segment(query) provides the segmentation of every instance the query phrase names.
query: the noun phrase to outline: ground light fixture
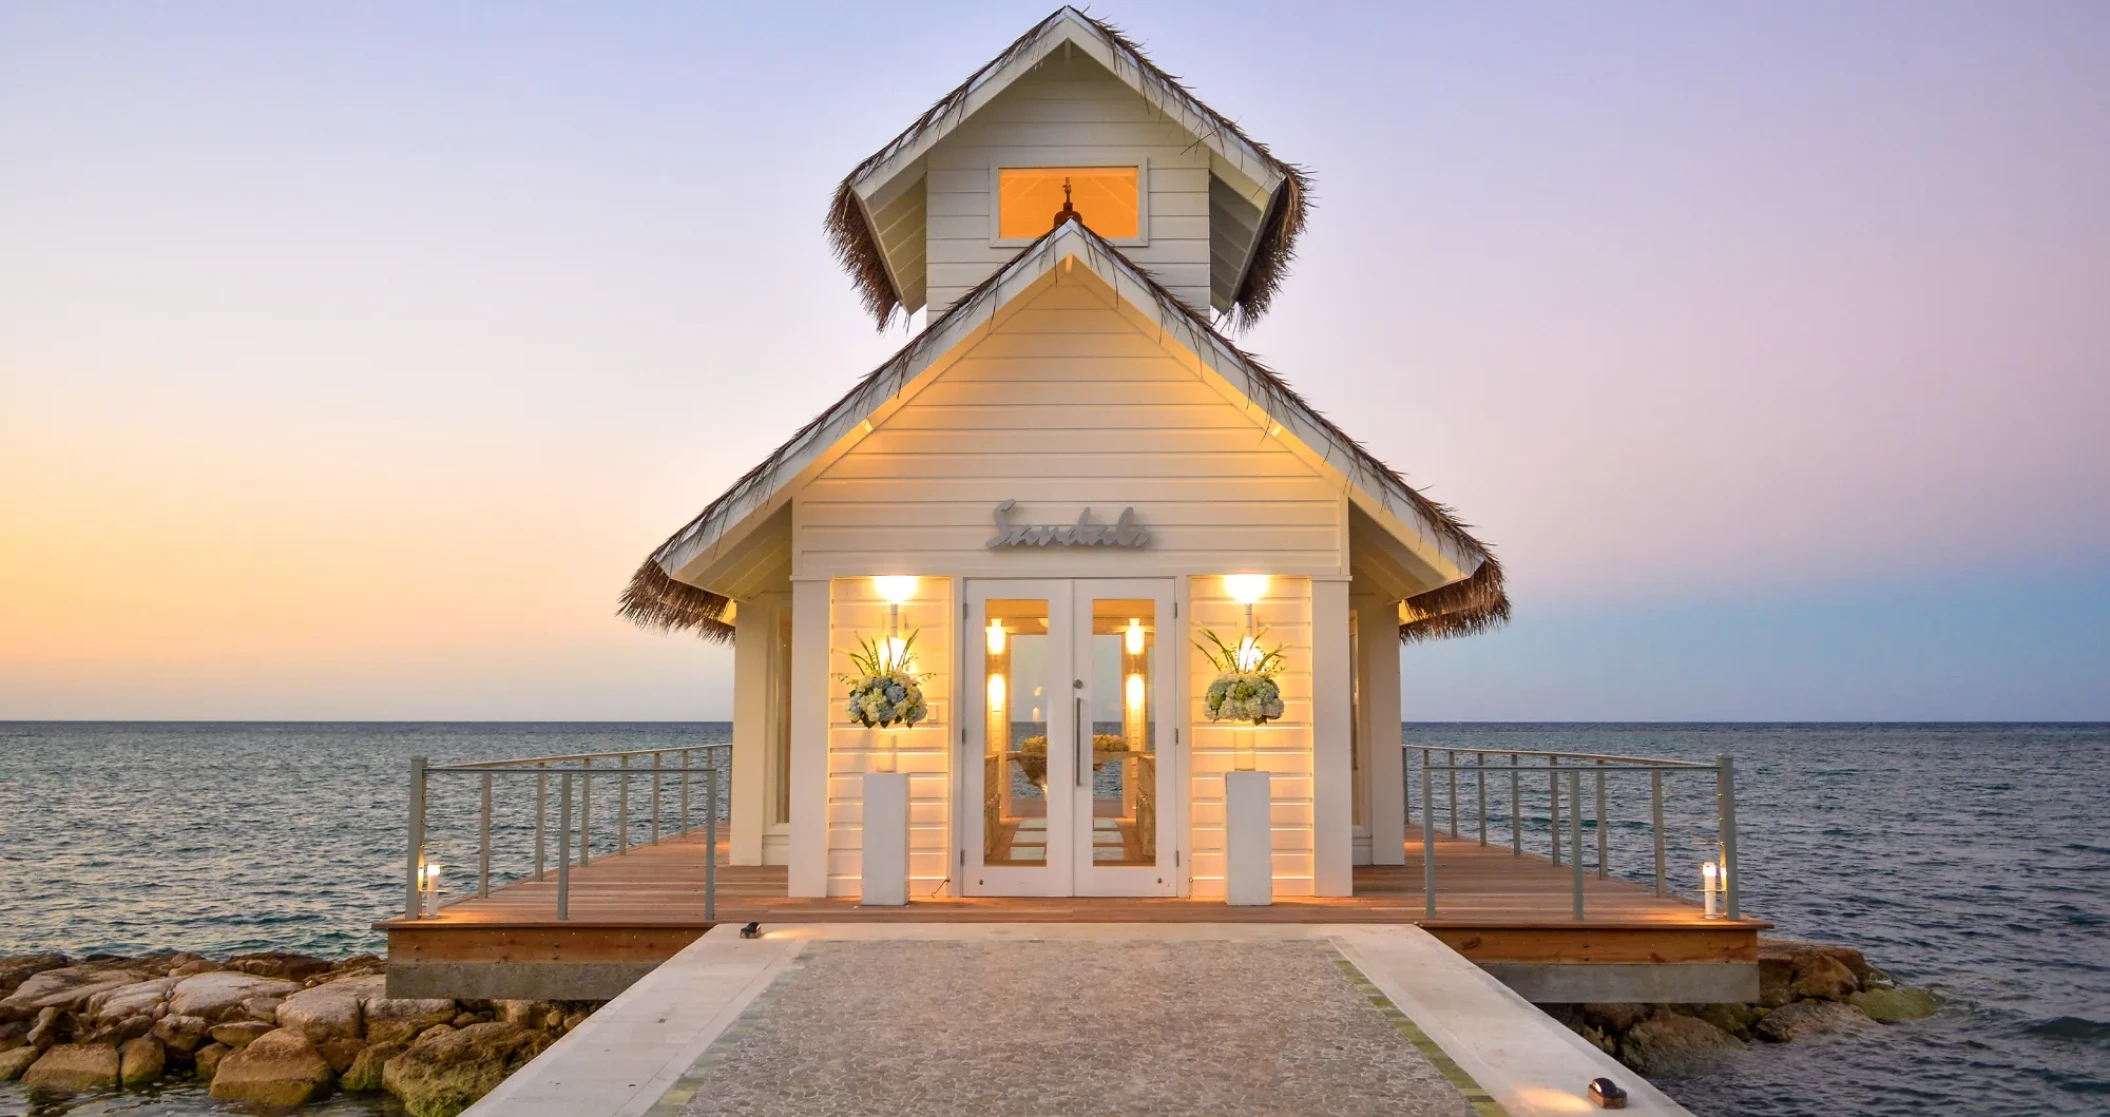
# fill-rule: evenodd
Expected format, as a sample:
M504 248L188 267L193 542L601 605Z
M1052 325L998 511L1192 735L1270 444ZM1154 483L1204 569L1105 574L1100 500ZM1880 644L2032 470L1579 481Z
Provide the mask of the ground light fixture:
M1720 917L1718 906L1718 893L1720 886L1720 873L1717 864L1711 861L1702 864L1704 907L1704 917L1708 919L1716 919Z
M1628 1096L1626 1091L1610 1078L1600 1077L1591 1081L1589 1085L1589 1095L1592 1101L1601 1108L1610 1109L1622 1109L1627 1107Z
M441 864L436 861L426 861L420 871L420 891L425 899L426 914L427 918L438 917L439 897L442 893L440 886L440 878Z

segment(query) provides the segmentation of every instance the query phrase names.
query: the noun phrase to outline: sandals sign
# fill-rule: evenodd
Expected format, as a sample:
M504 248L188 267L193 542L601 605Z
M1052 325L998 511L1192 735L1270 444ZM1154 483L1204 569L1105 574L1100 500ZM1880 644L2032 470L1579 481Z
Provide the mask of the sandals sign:
M1094 547L1145 547L1152 541L1148 529L1134 522L1133 507L1124 508L1112 525L1092 523L1090 507L1083 509L1074 523L1067 525L1021 525L1011 523L1008 515L1016 505L1016 501L1006 500L996 505L993 514L997 532L985 545L990 549L1027 546Z

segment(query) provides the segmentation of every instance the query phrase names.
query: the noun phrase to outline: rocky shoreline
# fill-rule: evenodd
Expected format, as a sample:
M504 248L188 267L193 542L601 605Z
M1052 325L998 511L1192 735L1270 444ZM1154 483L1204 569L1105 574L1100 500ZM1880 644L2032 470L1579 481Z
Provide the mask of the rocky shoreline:
M1928 990L1901 985L1868 962L1857 948L1798 940L1762 938L1760 949L1760 997L1757 1002L1679 1005L1610 1003L1541 1006L1545 1011L1646 1078L1681 1077L1700 1073L1755 1042L1782 1043L1828 1036L1849 1036L1885 1025L1932 1016L1941 1000Z
M388 998L385 991L385 962L369 955L338 962L283 952L262 952L217 961L189 953L74 958L44 954L0 958L0 1083L16 1079L39 1093L76 1095L142 1088L170 1079L205 1082L213 1099L278 1110L292 1109L334 1092L391 1092L414 1117L453 1117L589 1016L602 1002L491 1001Z

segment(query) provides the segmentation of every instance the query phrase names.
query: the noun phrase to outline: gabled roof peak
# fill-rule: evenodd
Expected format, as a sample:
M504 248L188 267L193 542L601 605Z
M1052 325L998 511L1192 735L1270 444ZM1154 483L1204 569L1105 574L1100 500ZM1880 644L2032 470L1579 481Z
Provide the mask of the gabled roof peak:
M1079 48L1190 133L1227 165L1269 192L1252 255L1231 297L1230 322L1241 327L1262 316L1285 277L1308 214L1309 179L1303 169L1281 160L1229 118L1199 100L1176 79L1151 61L1136 43L1111 24L1067 4L1044 18L919 116L906 129L860 163L839 183L824 225L834 254L851 277L861 300L882 329L904 305L902 292L877 237L866 201L885 184L911 169L929 148L1055 50L1067 44Z

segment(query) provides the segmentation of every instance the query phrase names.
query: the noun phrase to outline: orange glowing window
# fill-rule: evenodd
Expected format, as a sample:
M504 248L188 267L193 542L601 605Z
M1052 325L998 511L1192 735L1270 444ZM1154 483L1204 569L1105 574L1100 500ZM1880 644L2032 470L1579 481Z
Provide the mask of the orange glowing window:
M1140 236L1139 174L1136 167L1085 167L1081 168L1004 168L999 171L999 236L1008 239L1035 239L1051 230L1065 207L1065 184L1069 185L1068 203L1083 224L1101 236L1111 239L1134 239Z

